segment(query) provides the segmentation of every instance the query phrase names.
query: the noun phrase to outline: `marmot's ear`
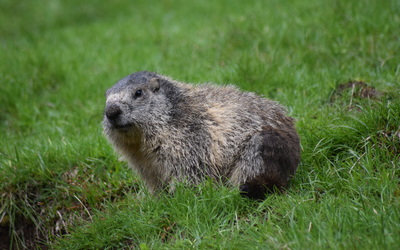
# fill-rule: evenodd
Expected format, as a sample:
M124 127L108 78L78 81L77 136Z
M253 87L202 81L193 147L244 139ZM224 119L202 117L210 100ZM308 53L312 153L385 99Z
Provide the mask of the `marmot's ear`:
M160 88L160 79L158 78L151 78L149 82L150 89L154 92L157 92Z

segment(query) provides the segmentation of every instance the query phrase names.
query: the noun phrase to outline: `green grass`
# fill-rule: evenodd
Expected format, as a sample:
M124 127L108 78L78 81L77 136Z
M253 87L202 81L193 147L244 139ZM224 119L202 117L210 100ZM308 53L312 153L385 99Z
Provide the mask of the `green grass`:
M395 0L327 1L296 0L282 1L139 1L19 1L4 0L0 2L0 176L0 248L55 248L86 249L139 247L143 249L172 248L286 248L393 249L400 245L400 93L400 47L398 31L400 24L400 2ZM278 101L288 107L289 114L296 118L303 149L301 165L287 193L270 195L260 204L243 198L236 191L207 182L196 188L179 187L175 196L163 195L155 197L147 193L140 180L120 161L102 135L101 123L105 90L124 75L141 70L156 71L182 81L197 83L202 82L233 83L245 90L253 91ZM363 81L385 94L381 97L369 99L352 94L352 89L345 89L337 96L339 85L354 80Z

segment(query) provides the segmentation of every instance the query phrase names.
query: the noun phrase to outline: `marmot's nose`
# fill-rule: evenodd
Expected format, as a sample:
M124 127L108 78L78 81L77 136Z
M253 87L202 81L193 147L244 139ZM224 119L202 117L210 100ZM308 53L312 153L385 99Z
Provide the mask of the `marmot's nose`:
M113 121L117 119L122 113L122 111L118 105L114 104L109 104L111 105L107 105L105 109L105 114L108 119Z

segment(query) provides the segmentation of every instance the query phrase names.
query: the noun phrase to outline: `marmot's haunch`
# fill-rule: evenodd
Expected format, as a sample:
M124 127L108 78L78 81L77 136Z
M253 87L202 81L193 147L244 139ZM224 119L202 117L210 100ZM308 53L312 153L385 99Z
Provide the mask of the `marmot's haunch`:
M253 198L263 198L267 191L285 188L290 177L294 175L300 160L300 146L299 137L294 127L293 119L285 115L284 109L276 102L260 97L253 93L240 91L235 86L219 86L210 84L190 85L175 81L167 77L153 73L144 71L132 74L122 79L106 92L106 104L103 123L105 134L116 149L142 177L147 187L153 192L167 187L172 188L174 183L178 181L197 184L208 177L239 187L243 195Z

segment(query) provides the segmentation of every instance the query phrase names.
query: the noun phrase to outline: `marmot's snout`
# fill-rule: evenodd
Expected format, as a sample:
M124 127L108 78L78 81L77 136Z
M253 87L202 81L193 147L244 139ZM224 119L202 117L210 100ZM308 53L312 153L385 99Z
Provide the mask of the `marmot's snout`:
M128 106L122 103L118 102L114 102L110 101L111 102L107 103L104 111L104 125L109 129L121 132L125 132L129 130L134 125L132 117L127 117L129 108Z
M105 110L105 114L107 118L111 121L115 121L122 113L122 111L118 105L113 103L114 104L107 105Z
M104 111L105 118L107 122L109 128L113 129L117 129L119 130L128 128L131 125L125 120L123 115L124 113L123 108L119 105L115 103L110 103L109 105L108 103Z

